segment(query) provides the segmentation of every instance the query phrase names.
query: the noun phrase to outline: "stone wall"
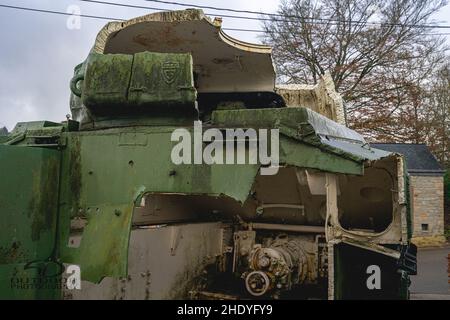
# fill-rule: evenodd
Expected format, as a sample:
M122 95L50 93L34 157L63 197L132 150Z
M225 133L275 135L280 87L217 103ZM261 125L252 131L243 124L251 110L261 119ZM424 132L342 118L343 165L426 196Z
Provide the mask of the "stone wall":
M411 206L413 214L413 237L428 237L443 236L444 232L444 204L443 181L443 176L410 176L411 200Z

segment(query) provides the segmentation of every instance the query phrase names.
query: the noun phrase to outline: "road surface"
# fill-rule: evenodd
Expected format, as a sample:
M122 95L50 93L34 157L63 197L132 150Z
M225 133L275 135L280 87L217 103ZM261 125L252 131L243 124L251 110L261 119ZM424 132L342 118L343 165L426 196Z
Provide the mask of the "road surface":
M439 248L429 248L419 249L418 254L418 275L411 277L412 284L410 288L411 294L411 299L416 300L450 300L450 285L448 284L447 261L447 256L450 252L450 246Z

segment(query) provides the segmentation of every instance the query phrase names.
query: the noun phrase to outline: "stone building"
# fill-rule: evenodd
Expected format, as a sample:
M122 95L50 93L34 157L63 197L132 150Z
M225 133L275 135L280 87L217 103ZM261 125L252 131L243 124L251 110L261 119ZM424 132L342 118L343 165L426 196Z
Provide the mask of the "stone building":
M417 244L423 244L441 242L445 242L444 233L444 177L445 172L427 146L423 144L371 144L373 147L384 150L399 153L405 155L407 166L407 170L410 180L410 192L411 208L413 215L413 236Z

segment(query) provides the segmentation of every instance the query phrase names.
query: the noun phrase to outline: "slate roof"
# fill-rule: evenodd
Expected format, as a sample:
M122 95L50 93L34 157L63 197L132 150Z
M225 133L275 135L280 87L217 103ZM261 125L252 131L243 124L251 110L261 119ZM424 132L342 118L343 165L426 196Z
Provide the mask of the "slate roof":
M414 175L443 175L445 172L429 149L425 144L412 144L390 143L374 143L370 145L375 148L383 150L401 154L405 156L406 160L407 170L409 174Z

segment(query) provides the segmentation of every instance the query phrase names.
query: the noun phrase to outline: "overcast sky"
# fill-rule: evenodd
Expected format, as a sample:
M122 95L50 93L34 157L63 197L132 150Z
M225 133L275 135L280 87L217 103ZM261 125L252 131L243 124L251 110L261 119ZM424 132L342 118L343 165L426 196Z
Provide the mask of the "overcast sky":
M4 8L0 8L0 127L6 126L10 131L18 121L47 120L59 122L65 120L65 115L69 113L69 82L73 74L73 67L83 61L91 48L97 33L107 21L85 18L81 19L81 30L70 30L66 27L67 16L30 12ZM82 14L104 16L126 19L152 12L152 10L132 9L83 2L75 0L0 0L0 4L66 12L70 5L79 5ZM176 1L196 4L256 11L275 12L280 0L221 0L195 0L183 1ZM238 19L223 18L223 27L257 29L261 27L258 22ZM140 0L107 0L111 2L132 4L170 9L182 9L178 7ZM259 42L256 33L226 32L234 37L251 42ZM450 24L450 5L434 18L441 23ZM207 14L221 13L210 10L205 10Z

